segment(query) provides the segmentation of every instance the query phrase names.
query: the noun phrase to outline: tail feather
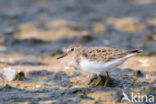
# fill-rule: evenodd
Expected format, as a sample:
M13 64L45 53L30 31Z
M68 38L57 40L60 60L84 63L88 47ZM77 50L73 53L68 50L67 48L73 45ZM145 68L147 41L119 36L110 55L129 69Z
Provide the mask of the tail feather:
M129 50L130 53L142 53L144 51L142 50Z

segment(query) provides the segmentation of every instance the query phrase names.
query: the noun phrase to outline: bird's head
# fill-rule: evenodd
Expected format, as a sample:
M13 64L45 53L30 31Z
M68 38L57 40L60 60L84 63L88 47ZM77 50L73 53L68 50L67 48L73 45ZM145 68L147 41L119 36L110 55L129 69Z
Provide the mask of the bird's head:
M68 55L72 57L74 57L79 54L82 50L83 46L79 44L73 44L75 45L71 45L67 50L66 53L61 56L60 56L56 59L60 59Z

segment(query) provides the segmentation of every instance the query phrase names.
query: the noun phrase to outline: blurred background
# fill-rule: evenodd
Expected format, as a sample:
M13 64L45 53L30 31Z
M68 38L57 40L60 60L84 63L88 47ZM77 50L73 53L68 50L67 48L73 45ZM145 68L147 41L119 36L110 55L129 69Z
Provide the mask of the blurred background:
M120 67L121 69L126 68L131 68L134 70L142 70L146 72L155 72L156 66L156 0L0 0L0 68L9 67L19 70L25 71L38 70L61 71L60 65L58 61L56 61L56 57L63 53L63 48L66 48L72 44L77 43L82 44L86 46L107 46L115 48L124 49L141 49L145 52L143 55L134 57L128 61ZM25 84L22 85L18 88L25 88L24 85L31 89L36 88L29 85ZM14 84L10 82L11 86L16 86L22 82L13 83ZM2 87L8 82L4 82L0 84ZM30 83L35 86L37 84Z
M0 53L1 59L0 61L11 65L38 65L43 64L50 65L55 63L51 61L51 56L55 58L58 54L62 54L62 48L66 48L72 44L79 43L88 46L107 46L115 48L124 49L142 49L146 53L151 55L155 55L156 49L156 0L84 0L69 0L65 1L61 0L11 0L0 0Z
M61 48L61 47L68 46L74 43L79 43L87 45L93 45L110 46L116 48L135 49L142 49L148 52L152 52L156 51L156 42L155 44L156 36L156 0L84 0L69 0L65 1L61 0L13 0L0 0L0 23L1 49L1 53L10 53L17 52L23 54L48 54Z

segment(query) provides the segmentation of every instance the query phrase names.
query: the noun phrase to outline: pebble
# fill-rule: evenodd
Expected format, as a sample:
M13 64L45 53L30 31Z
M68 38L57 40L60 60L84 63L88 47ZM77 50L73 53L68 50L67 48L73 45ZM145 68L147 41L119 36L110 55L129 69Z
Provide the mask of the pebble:
M142 71L138 70L134 73L136 75L134 76L141 77L144 75Z
M17 71L12 69L9 67L7 68L3 68L3 75L7 81L11 81L15 80L18 73Z

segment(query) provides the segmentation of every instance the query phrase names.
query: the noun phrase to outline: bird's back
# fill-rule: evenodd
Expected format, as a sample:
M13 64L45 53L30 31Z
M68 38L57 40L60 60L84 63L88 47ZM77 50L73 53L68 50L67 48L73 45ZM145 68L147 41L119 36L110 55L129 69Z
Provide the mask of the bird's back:
M100 61L107 62L112 61L116 59L122 58L130 54L136 54L142 52L139 50L122 50L113 48L105 47L87 47L84 51L84 52L83 56L87 58L88 59L96 61L95 60L98 62Z

